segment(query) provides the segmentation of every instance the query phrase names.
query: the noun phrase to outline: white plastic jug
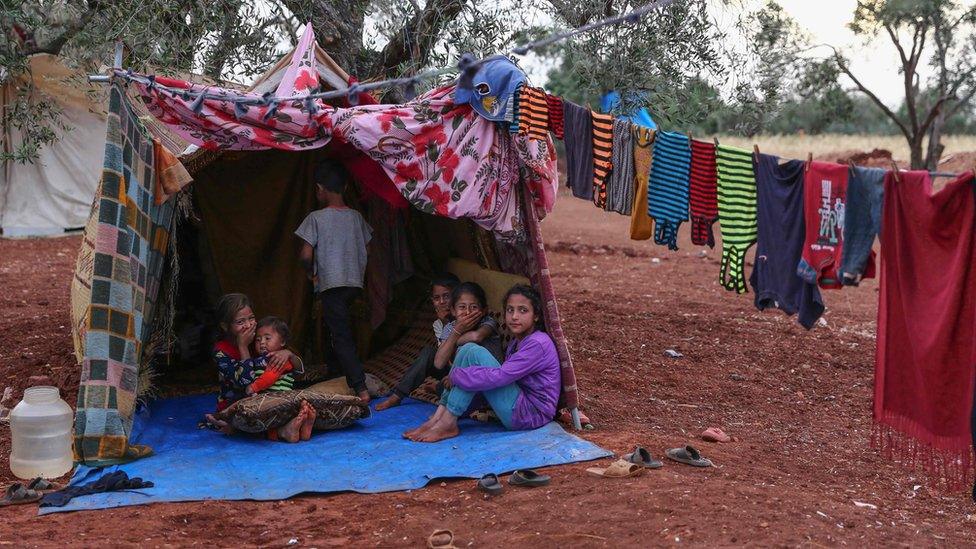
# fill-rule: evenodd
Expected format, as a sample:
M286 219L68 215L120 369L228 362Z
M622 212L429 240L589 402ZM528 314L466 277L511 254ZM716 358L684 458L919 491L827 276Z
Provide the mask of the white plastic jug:
M10 412L10 422L12 438L12 447L9 461L11 472L20 479L31 479L36 477L55 478L63 475L71 470L73 461L71 431L73 413L68 404L61 399L57 387L38 386L26 389L22 401Z

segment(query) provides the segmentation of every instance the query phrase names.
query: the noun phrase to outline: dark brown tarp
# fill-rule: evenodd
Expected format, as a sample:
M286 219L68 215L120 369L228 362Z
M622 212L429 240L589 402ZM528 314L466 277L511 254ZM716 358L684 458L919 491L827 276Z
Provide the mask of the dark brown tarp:
M292 347L302 350L311 334L311 288L299 260L300 240L293 234L307 214L317 208L311 176L318 155L274 150L236 154L225 153L235 161L214 162L194 175L194 195L209 243L220 288L223 293L242 292L251 298L257 317L273 315L282 317L289 325L293 334Z

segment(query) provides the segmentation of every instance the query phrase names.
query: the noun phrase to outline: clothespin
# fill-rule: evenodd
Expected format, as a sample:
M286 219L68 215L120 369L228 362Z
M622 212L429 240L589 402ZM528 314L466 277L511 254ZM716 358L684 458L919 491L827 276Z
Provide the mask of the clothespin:
M812 152L809 152L808 155L806 164L805 168L805 172L809 170L811 165L813 161L813 156Z
M760 151L758 145L759 144L754 144L754 151L753 149L755 159L758 160L760 155Z
M359 99L360 87L358 83L354 83L348 87L347 103L352 107L356 107L359 103Z
M716 147L716 149L719 145L719 140L717 137L713 137L714 144Z
M416 78L411 78L404 88L404 96L406 100L410 101L416 98L417 95L416 90Z
M190 106L190 108L194 113L198 115L202 112L203 105L204 99L205 101L206 88L202 91L201 91Z
M899 169L894 159L891 159L891 164L893 176L896 182L900 183L901 182L899 174Z

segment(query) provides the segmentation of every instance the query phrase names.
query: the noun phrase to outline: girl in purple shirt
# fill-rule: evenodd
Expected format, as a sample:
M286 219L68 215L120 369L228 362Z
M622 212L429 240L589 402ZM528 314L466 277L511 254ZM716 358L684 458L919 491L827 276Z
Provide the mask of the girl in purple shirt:
M458 417L464 414L477 394L482 394L506 428L514 430L527 430L543 426L555 417L561 382L560 364L554 343L545 331L542 317L541 300L537 291L526 285L516 285L507 292L505 300L505 321L514 338L506 353L506 360L501 364L482 346L470 343L465 345L458 351L450 375L444 380L445 388L441 402L434 415L419 427L404 433L405 438L420 442L435 442L457 436L460 432L457 423Z

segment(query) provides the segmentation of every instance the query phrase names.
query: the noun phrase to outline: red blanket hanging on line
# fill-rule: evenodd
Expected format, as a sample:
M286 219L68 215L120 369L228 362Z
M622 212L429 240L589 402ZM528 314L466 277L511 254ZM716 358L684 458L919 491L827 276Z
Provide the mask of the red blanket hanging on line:
M901 172L897 178L890 172L885 177L881 240L882 252L874 400L875 442L887 456L914 466L920 465L955 489L972 479L972 441L970 426L976 353L976 203L972 173L965 173L934 195L928 172Z

